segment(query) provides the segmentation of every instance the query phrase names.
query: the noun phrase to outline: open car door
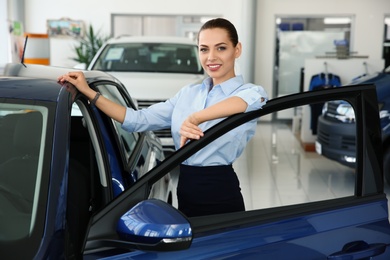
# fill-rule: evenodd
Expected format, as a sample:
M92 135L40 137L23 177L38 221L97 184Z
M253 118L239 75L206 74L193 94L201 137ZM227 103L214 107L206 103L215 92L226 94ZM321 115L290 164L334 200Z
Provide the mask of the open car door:
M373 85L354 86L301 93L270 100L263 108L253 112L238 114L230 117L208 130L200 140L192 141L166 159L144 176L132 187L124 192L102 210L93 216L85 245L84 254L92 258L106 255L107 249L124 250L122 254L109 256L107 259L136 259L140 257L158 259L223 259L228 258L251 259L341 259L390 259L390 227L388 217L388 204L384 190L382 166L381 135L378 113L377 96ZM309 189L324 189L323 197L296 196L296 200L284 201L280 200L274 204L260 205L253 196L251 206L242 212L187 218L173 206L149 197L152 185L178 166L184 160L207 145L212 145L213 140L231 132L245 122L256 120L260 130L265 127L260 118L289 109L303 108L318 103L323 103L331 100L344 100L353 106L356 117L356 128L357 160L355 172L348 175L351 181L345 192L341 194L329 193L330 185L340 185L338 177L341 173L337 171L328 176L323 187L318 186L318 182L311 182L311 178L321 178L321 165L307 164L304 157L299 159L301 169L305 167L311 171L307 180L301 176L300 182L287 180L285 189L297 194L302 194ZM253 144L249 144L247 153L265 163L247 165L253 177L249 184L251 194L267 189L263 186L267 181L279 180L260 179L275 170L264 161L267 156L258 152ZM266 131L257 131L254 138L266 135ZM262 202L262 197L258 194L258 200Z

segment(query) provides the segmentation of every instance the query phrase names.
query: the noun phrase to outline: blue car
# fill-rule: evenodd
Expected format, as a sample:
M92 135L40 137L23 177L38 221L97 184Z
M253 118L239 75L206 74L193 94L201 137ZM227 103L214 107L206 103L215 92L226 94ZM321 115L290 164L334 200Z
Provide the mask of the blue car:
M9 64L5 70L5 76L0 77L0 248L0 259L58 259L64 255L68 258L80 256L91 216L103 209L125 190L134 185L138 179L164 159L164 152L160 141L153 132L131 133L122 130L119 123L110 119L93 106L84 98L76 96L77 93L59 85L54 79L70 70L29 65L26 69L22 64ZM135 107L133 102L123 85L113 77L101 72L85 72L90 86L100 90L107 97L126 106ZM151 189L151 195L170 203L172 199L169 177L165 180L161 181Z
M64 69L39 66L14 64L7 67L4 76L0 78L0 133L2 138L0 164L0 258L6 259L238 259L390 259L390 228L387 202L383 181L381 132L375 87L363 85L295 94L270 100L262 109L229 117L205 132L204 138L191 142L161 161L157 155L143 158L141 151L159 152L160 145L147 137L148 133L124 133L118 123L106 117L70 86L60 87L55 78L63 73ZM355 108L357 144L357 162L355 178L347 193L339 194L334 198L323 197L280 205L256 206L255 200L246 211L189 218L177 209L174 194L168 192L175 188L175 169L187 158L218 138L234 138L235 129L246 122L258 119L283 110L333 100L345 100ZM132 105L130 97L121 84L102 72L85 72L90 86L109 98L126 105ZM261 165L257 167L247 166L260 177L273 170ZM251 182L253 194L262 188L254 177ZM319 189L318 184L308 179L309 189ZM290 188L301 190L303 179L299 185L293 184ZM78 126L74 126L73 117L79 117ZM144 174L144 167L151 165L151 170ZM254 152L256 147L249 145L249 152ZM77 113L72 108L75 103L79 109ZM147 150L141 139L150 146ZM140 160L145 162L144 166L139 165Z

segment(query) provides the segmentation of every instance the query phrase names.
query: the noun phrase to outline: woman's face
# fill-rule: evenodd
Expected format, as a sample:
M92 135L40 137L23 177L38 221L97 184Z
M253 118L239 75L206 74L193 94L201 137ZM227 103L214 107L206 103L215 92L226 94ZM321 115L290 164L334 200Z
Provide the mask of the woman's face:
M201 31L198 38L199 56L200 61L203 67L206 72L213 80L213 85L217 85L235 76L234 67L235 59L239 57L241 53L241 45L239 42L234 48L233 44L229 38L228 32L224 29L218 28L211 29L206 29Z

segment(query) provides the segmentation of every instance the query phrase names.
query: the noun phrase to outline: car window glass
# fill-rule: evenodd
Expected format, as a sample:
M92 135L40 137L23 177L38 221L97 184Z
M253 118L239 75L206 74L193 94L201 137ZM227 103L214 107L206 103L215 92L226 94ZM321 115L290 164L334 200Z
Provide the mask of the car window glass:
M202 68L197 57L197 49L196 45L192 45L165 43L118 43L108 45L99 57L94 66L93 69L107 71L117 71L130 72L134 71L145 72L163 72L185 73L202 74Z
M348 135L344 136L340 135L341 130L331 133L318 128L319 118L324 113L328 115L328 111L323 109L324 103L318 103L286 111L281 111L277 113L296 113L294 120L276 123L271 123L262 121L258 122L256 132L242 155L235 163L237 169L244 169L237 171L240 181L247 210L251 210L299 204L340 198L354 195L355 187L355 168L354 164L345 165L336 160L329 152L329 143L338 146L340 151L343 147L348 147L347 152L339 155L345 160L355 160L355 126L352 121L348 122ZM323 142L317 141L320 136ZM343 101L344 105L350 104ZM320 113L315 113L318 108ZM307 120L302 120L303 116Z
M16 240L28 236L32 231L34 227L38 204L38 199L43 162L43 154L44 152L48 110L44 107L32 105L26 105L2 103L0 106L0 146L7 149L1 149L0 156L0 240Z
M295 113L294 120L271 122L264 120L257 120L255 133L238 159L233 163L233 167L238 177L245 204L246 211L263 209L314 202L353 196L355 191L355 183L356 143L355 138L356 132L353 109L346 101L333 101L329 103L319 103L280 111L276 113ZM321 138L325 138L327 142L339 146L338 150L348 147L345 153L340 155L346 163L341 163L339 159L333 157L325 143L318 143L318 136L313 134L313 119L317 125L320 117L326 117L338 123L346 123L348 135L342 137L338 134L342 131L336 129L331 136L325 136L321 133ZM169 179L174 191L176 190L180 171L176 168L163 178ZM219 138L227 138L232 142L240 142L237 127ZM174 207L179 207L175 191L170 202ZM315 117L311 118L311 112L319 108L319 112ZM303 117L309 118L309 121L302 120ZM339 115L331 114L338 111ZM275 112L272 117L277 118ZM207 146L213 146L213 142Z
M130 132L126 131L122 128L120 123L114 120L112 120L116 131L122 152L126 158L128 160L133 151L139 137L139 133L135 132ZM109 85L102 85L97 87L101 94L107 98L113 101L126 107L129 106L119 91L115 86Z
M124 48L123 47L119 47L117 48L112 48L108 49L107 54L105 58L106 61L119 61L121 58L124 52Z

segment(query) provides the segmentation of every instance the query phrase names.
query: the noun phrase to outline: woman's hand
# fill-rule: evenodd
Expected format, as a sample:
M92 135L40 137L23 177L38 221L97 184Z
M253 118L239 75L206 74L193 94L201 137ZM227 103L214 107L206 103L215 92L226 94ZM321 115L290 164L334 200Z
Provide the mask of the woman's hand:
M182 147L188 140L193 139L200 139L203 135L203 131L197 126L200 124L207 121L230 116L234 114L240 113L245 111L247 107L247 103L241 98L237 96L232 96L213 105L209 107L194 113L189 116L183 123L179 132L181 136L180 147Z
M70 72L57 78L59 83L64 86L68 89L70 83L75 87L89 100L93 100L96 96L97 92L90 88L86 80L83 72L79 71L73 71L75 72ZM108 99L103 96L101 96L96 100L95 105L108 116L121 123L123 123L126 115L126 107L123 106Z
M185 121L183 122L179 132L181 136L180 141L180 147L181 147L186 144L188 140L196 139L197 140L201 138L204 134L202 130L198 126L201 122L197 119L196 114L197 113L194 113L187 117Z
M72 95L71 96L72 101L75 101L76 97L79 92L77 88L73 85L67 82L65 83L61 83L61 84L66 90L68 92Z
M83 72L79 71L73 71L75 72L70 72L59 77L58 76L58 81L61 85L65 85L66 83L70 83L78 89L81 93L86 94L90 89L86 80Z

